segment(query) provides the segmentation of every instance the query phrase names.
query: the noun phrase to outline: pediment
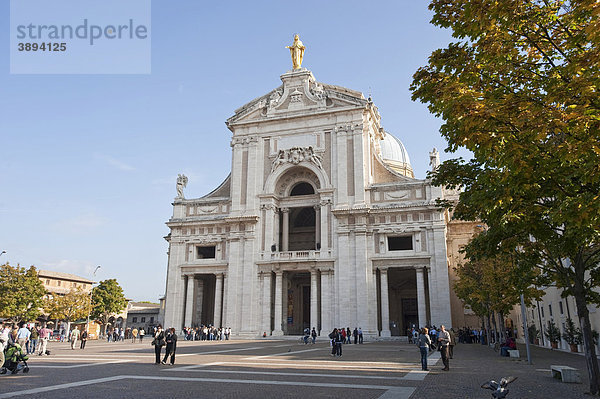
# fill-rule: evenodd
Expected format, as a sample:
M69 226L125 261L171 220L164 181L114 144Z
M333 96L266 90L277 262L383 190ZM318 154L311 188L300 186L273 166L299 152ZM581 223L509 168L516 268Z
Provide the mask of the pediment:
M304 69L297 71L289 72L281 76L283 84L266 94L253 100L236 110L234 115L227 120L227 125L231 126L236 124L264 120L281 116L299 115L338 108L356 107L361 108L367 105L367 101L360 92L333 85L318 83L310 71Z

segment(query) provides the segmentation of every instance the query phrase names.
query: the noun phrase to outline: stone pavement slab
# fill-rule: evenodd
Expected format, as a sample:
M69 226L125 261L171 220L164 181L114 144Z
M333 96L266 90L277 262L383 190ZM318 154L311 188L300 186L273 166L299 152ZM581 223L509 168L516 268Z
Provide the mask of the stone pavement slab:
M439 353L433 352L428 360L430 372L421 372L419 351L414 345L395 341L368 342L363 345L343 345L343 357L331 357L328 342L323 340L314 345L300 345L290 340L238 340L221 342L179 342L175 365L155 365L153 349L149 344L90 342L85 350L70 350L67 343L51 343L52 355L47 357L32 356L30 362L31 371L28 375L0 376L0 399L16 397L105 398L137 398L147 396L177 398L201 397L262 398L376 398L413 399L441 397L446 398L489 398L491 392L479 388L485 381L511 375L519 377L510 387L509 398L584 398L587 385L584 357L540 348L533 348L534 365L527 365L525 359L512 359L500 356L490 348L474 344L457 346L448 372L442 372ZM583 384L565 384L551 377L550 364L561 364L579 369Z
M562 398L567 399L590 398L584 393L590 390L584 356L580 354L575 354L532 346L532 365L527 364L525 345L519 345L521 357L517 359L501 356L491 348L478 344L460 344L455 346L454 358L450 360L450 371L446 372L440 370L443 366L440 361L432 370L421 385L417 387L411 398L432 398L436 397L451 398L491 398L491 391L479 388L483 383L489 380L499 381L502 377L515 376L519 378L509 385L508 399L526 398L531 399ZM582 384L568 384L552 378L550 370L551 364L558 364L577 368L582 379Z

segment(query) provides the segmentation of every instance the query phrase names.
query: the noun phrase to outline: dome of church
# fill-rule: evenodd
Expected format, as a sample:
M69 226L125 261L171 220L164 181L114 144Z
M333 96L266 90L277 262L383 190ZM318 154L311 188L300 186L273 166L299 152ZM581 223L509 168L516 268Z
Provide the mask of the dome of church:
M408 177L414 178L414 175L408 153L402 142L386 131L385 137L380 141L381 157L387 166L398 173Z

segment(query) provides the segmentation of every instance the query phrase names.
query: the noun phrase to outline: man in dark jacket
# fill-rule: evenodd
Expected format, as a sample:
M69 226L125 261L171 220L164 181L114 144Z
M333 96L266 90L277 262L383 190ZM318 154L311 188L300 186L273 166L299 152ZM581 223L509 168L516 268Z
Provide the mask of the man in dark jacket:
M177 336L175 332L175 328L170 328L167 332L165 340L166 342L166 351L165 356L161 364L165 364L169 356L171 357L170 362L171 365L174 365L177 340Z

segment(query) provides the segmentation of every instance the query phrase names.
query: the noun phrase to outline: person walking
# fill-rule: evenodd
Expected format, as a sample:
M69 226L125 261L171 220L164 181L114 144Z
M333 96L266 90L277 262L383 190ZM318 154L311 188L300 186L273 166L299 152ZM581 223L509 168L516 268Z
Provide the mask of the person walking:
M161 364L166 364L168 358L170 355L170 364L174 366L175 360L175 356L177 340L177 336L175 332L175 328L171 328L167 330L165 342L166 340L166 352Z
M443 363L445 367L441 371L449 371L449 350L450 334L445 330L445 326L441 324L440 329L437 335L438 337L438 345L440 346L440 350Z
M43 328L39 331L40 346L39 350L38 355L41 356L45 355L47 351L47 344L51 335L52 335L52 330L50 330L44 323Z
M454 347L456 344L456 336L452 328L448 331L450 337L449 348L449 358L452 359L453 359L453 355Z
M19 330L18 328L16 339L17 337L17 342L21 347L23 349L27 352L27 345L29 341L31 333L24 322L21 322Z
M31 330L30 339L29 344L27 350L27 354L34 354L36 351L37 346L39 337L39 331L37 327L33 326Z
M417 345L420 349L421 359L422 371L428 371L428 365L427 361L429 349L431 345L431 340L428 331L428 329L424 327L421 331L416 340Z
M2 367L5 361L4 350L4 348L8 345L10 329L6 326L4 325L3 321L0 321L0 368Z
M73 329L70 336L71 340L71 349L74 350L75 348L76 343L80 336L80 332L78 328L76 327Z
M343 356L342 355L342 348L344 341L345 343L345 338L342 333L344 330L345 332L344 328L341 328L335 337L335 354L339 357Z
M312 343L313 345L316 343L317 331L316 333L315 327L313 327L311 333Z
M88 337L88 333L86 329L84 329L81 334L81 341L80 348L81 350L85 349L85 347Z
M138 333L138 329L134 327L131 332L132 338L132 343L135 343L137 339Z
M139 330L139 337L140 343L143 343L143 339L146 333L144 328L142 326Z
M154 335L154 339L152 342L153 346L154 344L155 354L155 364L160 364L161 362L161 352L162 348L166 343L165 339L165 335L161 325L159 325Z

